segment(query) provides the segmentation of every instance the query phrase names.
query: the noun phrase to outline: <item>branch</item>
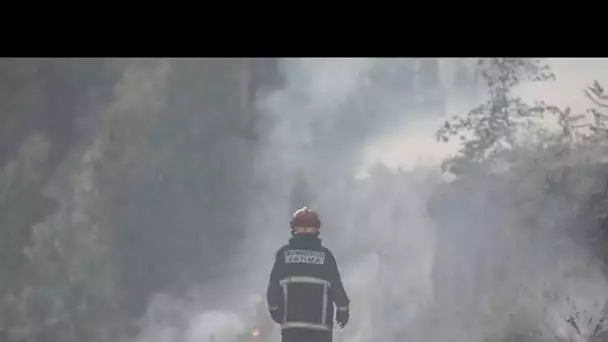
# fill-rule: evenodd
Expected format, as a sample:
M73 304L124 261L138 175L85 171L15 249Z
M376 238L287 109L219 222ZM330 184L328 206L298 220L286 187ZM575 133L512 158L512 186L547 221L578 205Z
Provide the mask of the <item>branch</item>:
M597 105L600 107L604 108L608 108L608 104L604 104L595 99L589 92L590 91L586 89L584 92L586 96L590 99ZM608 100L608 96L604 95L597 95L597 97L603 100Z
M603 87L601 86L597 80L595 80L593 86L588 87L588 89L596 95L599 99L604 100L608 100L608 95L606 95L605 96Z
M596 325L596 326L592 334L592 336L596 336L602 330L604 321L608 318L608 314L604 314L600 319Z
M601 119L608 120L608 116L600 112L595 109L590 110L590 111L594 117Z

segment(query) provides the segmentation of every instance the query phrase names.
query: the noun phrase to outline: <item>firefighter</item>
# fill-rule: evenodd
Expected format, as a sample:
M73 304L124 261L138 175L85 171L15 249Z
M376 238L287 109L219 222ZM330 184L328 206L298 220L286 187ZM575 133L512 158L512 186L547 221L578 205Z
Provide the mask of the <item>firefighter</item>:
M280 248L276 254L267 289L267 306L273 321L281 325L282 342L331 342L333 338L334 316L338 326L342 329L348 323L350 315L349 306L350 301L344 288L335 258L329 249L323 246L319 237L321 223L317 214L306 206L297 210L293 215L290 223L292 236L288 243Z

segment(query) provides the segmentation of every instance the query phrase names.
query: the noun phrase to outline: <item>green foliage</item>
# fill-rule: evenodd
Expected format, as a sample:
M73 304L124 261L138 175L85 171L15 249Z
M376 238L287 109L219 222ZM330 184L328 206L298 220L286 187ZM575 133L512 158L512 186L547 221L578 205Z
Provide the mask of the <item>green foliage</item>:
M25 67L13 70L0 61L0 71L16 86L24 84L23 91L10 95L14 107L8 108L34 122L48 122L43 133L31 134L18 116L0 116L11 128L21 127L20 133L29 137L18 152L0 150L0 156L9 160L0 173L0 228L3 233L0 270L6 280L0 287L0 339L4 341L119 341L132 335L133 320L141 315L151 294L164 291L178 293L190 284L211 280L225 270L230 260L216 260L238 246L235 237L241 234L246 212L247 188L253 145L253 116L248 107L246 60L208 60L61 61L46 60L16 65ZM56 120L36 120L42 107ZM46 99L42 95L48 96L47 106L34 106L29 113L26 105ZM75 126L82 130L86 139L72 141ZM32 80L49 89L31 88ZM1 137L12 143L19 140L11 135Z
M45 137L39 134L34 134L20 147L16 159L6 164L0 174L0 226L2 230L2 239L0 239L0 274L10 274L10 277L6 277L0 289L18 288L21 284L21 274L26 261L21 249L30 241L30 225L43 218L53 209L53 204L47 198L37 199L35 193L39 186L43 172L41 168L48 158L50 146Z
M595 135L596 139L606 138L608 133L608 127L606 123L608 116L605 112L608 107L608 94L604 93L604 88L596 80L591 87L590 85L585 91L585 95L596 105L596 108L590 108L587 112L593 115L593 124L591 125L591 129Z
M460 156L446 163L444 167L454 171L464 164L480 162L489 155L496 152L505 147L514 147L517 143L517 134L521 132L521 128L526 128L536 120L542 118L543 108L539 106L527 104L520 98L513 95L513 89L523 81L545 81L555 78L548 67L536 59L504 58L479 59L478 68L486 87L489 98L486 103L480 105L471 110L465 116L455 115L436 131L437 141L448 142L451 137L458 137L461 142Z
M241 83L232 79L241 69L238 61L207 60L201 61L168 62L134 66L117 86L118 100L103 113L104 129L98 141L101 158L96 171L95 183L100 195L99 209L101 222L112 229L114 257L120 261L120 287L124 294L124 310L135 317L142 314L150 295L160 291L182 291L189 285L211 280L225 272L230 261L217 259L238 247L239 237L245 224L248 178L253 146L250 141L252 134L245 121L249 119L239 101Z
M456 285L442 278L435 281L446 302L454 301L456 307L468 307L471 315L484 318L483 329L493 324L501 326L505 313L515 307L511 301L521 294L520 284L509 282L508 278L496 283L492 271L499 269L508 274L511 266L514 279L524 279L529 290L540 280L558 284L563 281L560 273L554 274L549 270L563 267L568 270L580 268L583 275L570 275L567 281L594 276L596 272L604 275L608 236L606 228L606 190L608 167L605 160L608 138L606 125L608 98L602 87L597 81L583 91L593 107L584 113L576 113L570 107L562 108L542 102L531 105L512 95L513 89L522 81L546 81L554 78L549 69L540 63L509 59L493 59L481 69L490 99L463 116L456 116L438 129L436 136L439 141L447 142L455 136L461 139L460 155L445 161L444 167L457 174L456 181L438 188L430 207L439 226L449 227L445 234L457 227L464 216L467 227L483 226L481 230L469 231L476 236L485 236L485 243L496 243L497 249L476 267L469 263L449 264L453 257L448 250L462 251L467 248L454 236L440 237L437 243L446 247L439 248L435 266L441 274L441 267L457 268L463 276L453 281L460 283L468 280L467 274L477 274L475 295L468 300L485 303L487 297L503 307L487 317L477 304L470 305L465 294L456 290ZM606 311L599 306L594 315L575 308L573 314L562 318L570 335L551 335L556 327L544 328L542 315L531 322L527 332L540 328L550 334L533 340L599 340ZM566 258L564 250L552 260L543 254L561 248L556 237L565 237L589 251L589 259L584 266L574 266L580 256ZM506 335L499 333L488 340L507 340L523 332L520 327L509 327ZM520 260L511 250L525 250L526 260ZM500 265L491 265L490 258L501 259ZM528 315L532 313L521 308L518 312ZM532 292L529 301L538 300ZM555 123L558 129L554 129L547 124ZM566 303L550 303L561 307ZM509 248L508 243L520 241ZM530 337L516 338L525 341ZM500 235L503 239L492 240Z

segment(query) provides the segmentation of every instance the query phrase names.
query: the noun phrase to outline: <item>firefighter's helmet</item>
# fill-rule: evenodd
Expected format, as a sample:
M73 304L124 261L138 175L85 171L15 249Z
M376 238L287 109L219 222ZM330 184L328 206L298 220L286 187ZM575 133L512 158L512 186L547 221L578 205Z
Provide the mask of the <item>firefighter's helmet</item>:
M292 229L296 227L314 227L318 229L320 228L321 224L318 214L314 211L308 207L304 206L293 213L292 218L290 225Z

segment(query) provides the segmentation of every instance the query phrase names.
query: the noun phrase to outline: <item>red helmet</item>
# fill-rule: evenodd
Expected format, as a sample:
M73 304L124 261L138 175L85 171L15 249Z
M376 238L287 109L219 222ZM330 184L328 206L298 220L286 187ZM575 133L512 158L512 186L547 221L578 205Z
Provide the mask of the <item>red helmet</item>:
M305 206L301 208L294 212L291 222L290 221L291 228L298 227L313 227L320 228L321 224L319 219L318 214L311 209Z

